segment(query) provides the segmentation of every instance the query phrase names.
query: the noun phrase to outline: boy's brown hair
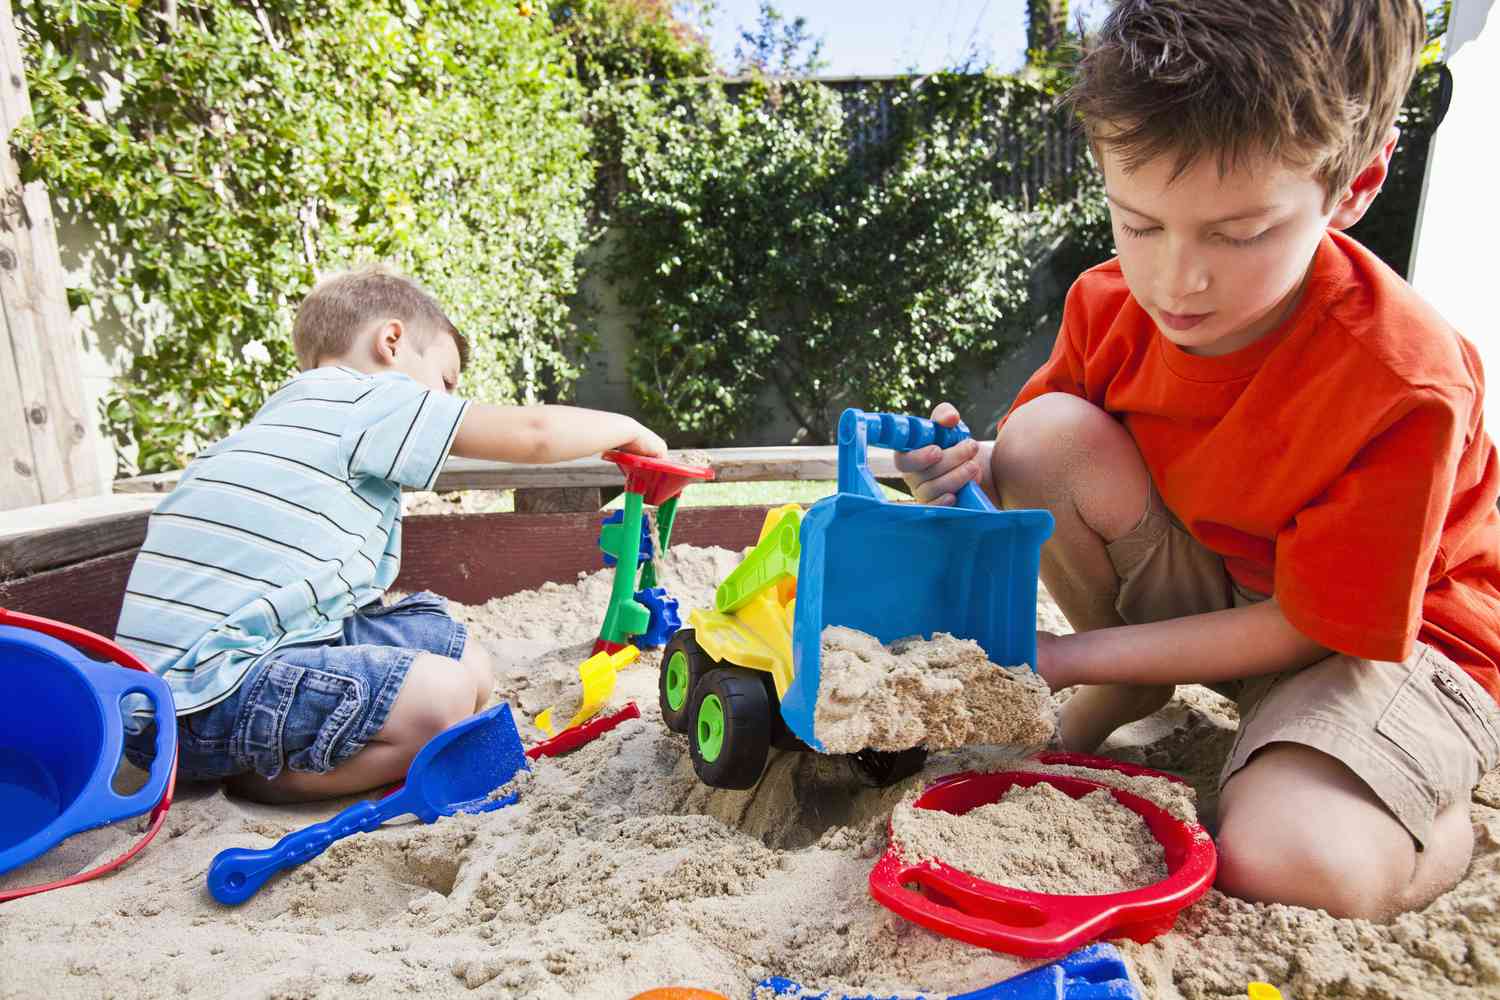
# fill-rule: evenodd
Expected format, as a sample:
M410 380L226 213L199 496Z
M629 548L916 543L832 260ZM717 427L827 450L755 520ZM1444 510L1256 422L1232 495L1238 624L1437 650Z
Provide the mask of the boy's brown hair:
M1272 155L1291 167L1310 170L1334 201L1382 146L1409 87L1425 37L1425 19L1419 0L1119 0L1098 32L1086 39L1078 77L1068 97L1083 119L1091 144L1106 143L1129 171L1163 154L1174 155L1178 174L1204 155L1216 155L1221 174L1260 155Z
M373 324L396 318L402 322L419 350L425 350L432 337L444 332L453 337L459 352L461 369L468 365L470 350L468 340L448 318L435 298L414 280L385 264L373 263L332 275L318 282L299 307L293 329L294 346L300 370L312 369L321 359L342 357L351 349L354 339Z

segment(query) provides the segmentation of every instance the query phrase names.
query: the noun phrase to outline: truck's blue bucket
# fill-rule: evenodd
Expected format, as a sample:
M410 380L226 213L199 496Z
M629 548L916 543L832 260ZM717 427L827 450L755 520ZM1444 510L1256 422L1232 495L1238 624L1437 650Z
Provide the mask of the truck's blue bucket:
M792 732L812 748L822 750L814 732L814 714L819 685L822 631L832 624L867 632L884 642L941 631L978 642L992 661L1003 666L1035 665L1036 599L1040 548L1053 529L1053 516L1046 510L997 510L973 483L962 489L955 507L889 503L867 467L867 446L874 445L907 452L936 442L946 448L969 436L966 427L945 428L925 419L847 409L839 420L839 493L816 503L803 519L793 639L794 679L781 701L781 713Z
M68 836L148 811L162 799L174 771L177 732L173 699L168 685L155 675L91 659L68 643L26 628L0 624L0 755L0 874L36 858ZM146 783L134 793L122 796L111 787L125 746L120 701L128 694L145 694L157 718L156 754ZM100 639L98 647L112 645Z

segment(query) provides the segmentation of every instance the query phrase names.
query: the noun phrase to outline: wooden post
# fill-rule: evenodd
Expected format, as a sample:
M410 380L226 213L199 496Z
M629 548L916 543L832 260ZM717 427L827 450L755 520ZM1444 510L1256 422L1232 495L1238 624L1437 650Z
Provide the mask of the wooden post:
M7 144L0 161L0 300L4 329L0 334L0 509L89 497L103 492L95 455L99 435L84 400L80 359L80 339L68 307L63 274L48 195L41 182L21 186L18 166L8 147L11 134L30 109L21 52L9 0L0 0L0 130Z

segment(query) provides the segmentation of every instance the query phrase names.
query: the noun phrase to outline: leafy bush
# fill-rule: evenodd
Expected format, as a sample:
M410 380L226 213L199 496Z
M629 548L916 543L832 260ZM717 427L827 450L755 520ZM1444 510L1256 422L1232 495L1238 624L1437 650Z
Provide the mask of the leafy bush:
M106 402L105 423L122 448L135 443L142 472L176 467L203 444L239 426L293 367L289 336L291 312L319 273L370 257L392 260L428 284L475 343L475 362L467 381L492 399L554 399L568 392L584 342L570 321L567 300L576 288L575 257L585 238L585 203L592 174L571 59L548 19L482 0L427 0L421 6L384 0L185 0L159 7L102 0L20 0L17 10L35 115L11 139L26 178L45 180L62 213L87 218L104 232L83 297L100 309L117 308L137 352L133 366Z
M714 56L706 40L675 16L671 0L562 0L551 5L551 18L574 57L577 79L589 90L611 82L710 76L715 70Z
M627 184L610 217L620 234L608 271L639 318L630 369L637 396L651 420L697 440L728 440L764 416L763 397L770 392L815 440L830 440L836 415L845 406L923 412L940 398L959 399L965 376L995 364L1032 319L1026 300L1033 256L1049 235L1037 228L1044 216L998 198L996 191L1016 162L996 155L993 139L1002 125L1039 130L1042 96L1018 81L942 79L919 91L902 89L886 110L895 122L881 138L869 139L867 112L819 83L755 86L732 96L719 86L628 88L614 93L615 115L624 125Z

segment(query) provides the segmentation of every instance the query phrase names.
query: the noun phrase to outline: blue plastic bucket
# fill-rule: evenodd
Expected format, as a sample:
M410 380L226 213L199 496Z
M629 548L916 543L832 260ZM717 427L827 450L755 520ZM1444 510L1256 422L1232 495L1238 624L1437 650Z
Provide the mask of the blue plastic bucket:
M936 443L948 448L969 436L966 427L946 428L920 418L847 409L841 417L838 434L839 492L816 503L803 519L793 638L794 679L781 700L782 715L794 734L814 749L822 748L814 733L814 714L819 686L822 631L829 624L857 629L886 642L913 635L931 636L937 630L978 642L992 662L1004 666L1035 665L1036 604L1040 549L1053 530L1053 517L1047 510L997 510L974 484L966 485L951 508L889 502L868 469L867 448L872 445L907 451Z
M168 684L153 674L91 659L72 645L29 628L0 625L0 783L0 874L33 860L69 836L146 812L162 800L174 772L177 736L174 704ZM111 787L125 747L120 699L136 692L149 698L157 721L156 752L146 784L130 795L120 795ZM92 650L103 653L113 644L89 635Z

